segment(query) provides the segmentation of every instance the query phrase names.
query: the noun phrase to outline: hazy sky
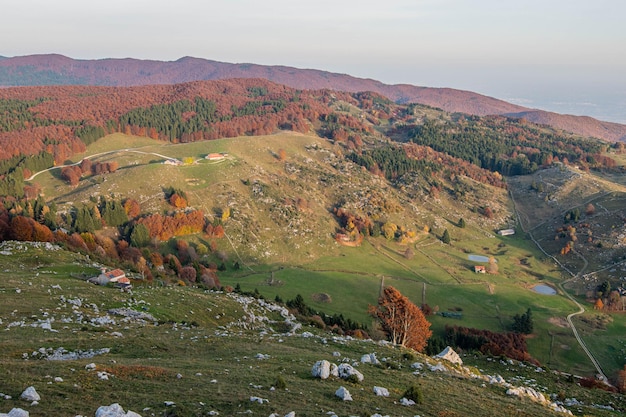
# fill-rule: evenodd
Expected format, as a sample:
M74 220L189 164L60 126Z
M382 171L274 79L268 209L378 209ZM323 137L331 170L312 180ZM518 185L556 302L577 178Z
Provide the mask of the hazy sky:
M134 57L143 59L172 60L187 56L237 63L246 62L320 69L393 83L466 89L533 107L575 114L587 114L607 120L626 121L626 0L389 0L385 1L353 0L169 0L3 0L0 30L0 55L13 56L41 53L58 53L77 59Z

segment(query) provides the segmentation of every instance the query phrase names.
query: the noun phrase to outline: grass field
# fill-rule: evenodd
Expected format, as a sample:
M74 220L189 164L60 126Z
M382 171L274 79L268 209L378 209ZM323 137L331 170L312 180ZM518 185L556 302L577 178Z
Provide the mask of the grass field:
M410 365L415 362L433 362L430 358L398 348L366 341L348 340L307 326L294 335L286 334L282 318L250 300L243 304L227 294L185 287L137 287L130 293L87 283L78 277L97 273L97 267L83 255L26 244L11 244L2 247L0 293L0 324L4 335L0 340L0 366L3 371L2 393L12 398L0 400L0 413L18 407L29 410L31 416L92 415L99 406L117 403L144 416L194 416L251 414L255 415L286 414L294 410L298 416L325 415L342 415L446 416L480 415L499 416L539 416L556 415L543 406L505 394L506 387L454 373L435 373L424 369L416 376ZM571 408L576 415L611 416L626 409L625 397L596 390L588 390L562 376L546 372L537 373L535 368L469 354L462 359L477 373L502 376L515 385L533 386L540 392L576 399L587 405ZM333 378L324 381L311 377L311 368L317 360L358 362L362 355L375 352L383 365L359 364L358 368L365 378L360 384ZM39 350L61 348L75 353L106 348L110 351L92 357L60 361L45 360ZM125 320L106 311L121 307L152 314L158 322ZM423 403L412 407L401 406L399 401L406 389L415 384L423 394ZM27 386L34 386L42 398L38 405L31 405L18 397ZM340 401L333 394L341 386L348 387L355 401ZM387 387L390 397L379 397L373 394L373 386ZM589 404L611 405L614 411L593 407ZM268 400L262 404L251 401L252 396ZM91 362L97 367L92 372L85 368ZM99 371L107 374L108 380L98 376ZM278 381L283 388L271 389ZM40 327L49 322L51 330Z
M171 144L118 134L109 136L90 146L84 156L133 148L144 153L116 152L95 158L119 161L120 168L116 174L83 180L75 190L61 182L55 172L42 174L36 178L46 196L56 195L56 203L83 201L101 195L137 198L145 212L161 212L170 210L163 197L163 187L172 186L186 190L191 206L202 209L210 219L227 206L233 215L224 225L228 238L215 242L219 250L228 252L228 268L237 260L243 267L238 271L231 269L219 274L222 284L235 286L238 282L244 290L255 290L272 299L277 295L286 300L301 294L309 305L328 314L340 313L354 320L371 325L366 306L376 302L382 278L386 285L394 285L418 305L422 303L422 284L426 282L426 303L443 311L462 309L462 319L448 319L438 316L430 317L435 333L441 334L446 323L502 331L510 326L513 316L532 308L536 332L528 341L532 356L555 368L587 375L593 374L593 368L574 339L570 329L562 327L562 319L578 309L562 295L546 296L532 292L531 287L539 283L555 284L569 278L519 230L515 236L499 237L494 230L511 225L514 218L506 192L475 185L480 202L458 201L445 196L435 201L412 189L419 198L411 198L361 169L345 163L327 141L314 136L283 133L270 136L237 138L185 144ZM338 226L331 209L340 202L350 207L361 207L400 225L421 232L414 243L403 244L373 237L358 248L339 246L332 237ZM624 340L624 334L598 329L589 345L610 376L622 367L619 356L611 355ZM570 204L562 200L562 208L554 208L549 204L524 207L528 225L536 227L538 221ZM469 254L495 257L499 274L475 274ZM198 160L197 164L179 167L162 165L163 159L150 153L181 159L191 157ZM477 213L476 203L493 205L497 216L490 221ZM226 152L230 157L216 164L202 159L208 152ZM301 197L308 201L308 211L299 212L288 203ZM453 239L450 245L443 244L439 238L446 228ZM200 242L208 246L211 242L202 236L192 236L187 239L193 244ZM619 202L601 201L608 210L619 209ZM614 327L621 329L625 320L623 316L614 316ZM331 302L318 302L314 295L329 294ZM287 159L280 162L276 156L279 149L286 150ZM466 228L458 228L457 223L461 216L467 222ZM408 247L414 251L410 260L403 255ZM387 212L380 215L379 206L391 207ZM516 177L520 184L531 179ZM583 190L594 190L591 183ZM428 225L430 233L420 231ZM554 171L555 180L562 173Z

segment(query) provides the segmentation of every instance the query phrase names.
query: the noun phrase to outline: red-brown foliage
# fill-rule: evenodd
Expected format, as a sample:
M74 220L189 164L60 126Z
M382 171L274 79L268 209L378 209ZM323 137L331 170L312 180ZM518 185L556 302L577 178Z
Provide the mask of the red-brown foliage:
M469 350L478 349L483 353L498 356L503 355L510 358L539 365L538 361L530 356L528 352L525 336L519 333L512 332L502 333L493 332L488 330L471 328L456 326L446 326L446 340L450 342L455 346Z
M129 198L124 201L124 209L126 213L130 219L136 218L140 213L140 207L139 203L135 200L131 198Z
M175 236L179 236L197 233L202 231L205 225L205 219L202 211L196 210L184 213L179 212L171 216L165 216L158 214L154 214L141 218L136 221L140 224L144 224L148 229L151 238L156 238L161 241L165 241Z
M31 219L21 216L16 216L11 219L10 228L11 226L11 235L14 240L23 241L33 241L33 228Z
M384 288L383 293L380 297L377 306L369 306L368 310L370 314L379 319L383 329L387 334L392 343L422 351L426 346L428 338L433 334L430 329L430 324L425 318L421 310L406 297L394 288L389 286Z
M88 248L86 244L80 234L76 233L74 233L70 235L67 243L72 247L76 249L84 251L88 251Z
M182 208L186 208L188 204L187 200L183 197L177 193L173 193L169 198L169 204L170 204L174 207L179 209Z
M82 169L78 166L66 166L61 169L61 177L69 183L70 185L75 186L77 185L82 175Z
M626 393L626 364L623 369L619 371L617 376L616 385L617 389L622 393Z
M188 282L195 283L196 281L196 277L197 273L196 269L192 266L185 266L180 270L179 274L179 278Z
M215 226L209 223L205 228L205 232L209 237L214 238L220 238L224 237L224 232L225 234L223 227L219 224ZM213 246L213 244L217 245L213 242L212 241L211 250L214 251Z

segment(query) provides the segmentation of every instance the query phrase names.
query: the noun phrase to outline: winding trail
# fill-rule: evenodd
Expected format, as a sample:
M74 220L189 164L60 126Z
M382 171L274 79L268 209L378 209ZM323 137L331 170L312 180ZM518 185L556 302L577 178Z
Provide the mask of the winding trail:
M557 285L561 292L579 308L579 310L569 314L566 318L575 337L579 344L590 360L596 369L598 377L601 381L608 383L608 379L604 373L599 363L587 347L574 324L572 318L585 312L585 308L564 289L563 285L569 282L580 278L582 274L588 265L588 260L579 253L575 253L583 260L584 265L578 273L574 273L566 267L555 257L547 253L540 244L534 237L531 231L526 230L522 221L521 220L521 216L512 192L508 192L512 201L518 222L523 231L529 236L532 241L542 253L556 262L561 268L569 273L571 278L562 283L558 283Z
M25 180L30 181L40 174L46 172L56 169L61 169L65 167L71 166L75 166L80 164L86 159L91 159L100 156L104 155L117 153L122 152L130 152L142 154L147 155L153 155L169 160L173 160L177 158L169 157L158 153L152 152L146 152L137 150L138 148L125 148L127 149L122 149L110 151L102 152L87 156L83 158L79 161L75 163L55 166L44 170L39 171L33 174Z

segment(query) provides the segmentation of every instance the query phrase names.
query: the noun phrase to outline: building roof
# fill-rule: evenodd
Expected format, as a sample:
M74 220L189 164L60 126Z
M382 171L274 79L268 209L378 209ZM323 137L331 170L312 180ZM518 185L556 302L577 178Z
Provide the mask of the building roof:
M116 269L106 272L104 272L104 274L108 279L112 281L121 279L126 277L124 272L120 269Z

